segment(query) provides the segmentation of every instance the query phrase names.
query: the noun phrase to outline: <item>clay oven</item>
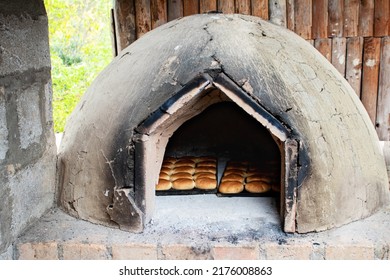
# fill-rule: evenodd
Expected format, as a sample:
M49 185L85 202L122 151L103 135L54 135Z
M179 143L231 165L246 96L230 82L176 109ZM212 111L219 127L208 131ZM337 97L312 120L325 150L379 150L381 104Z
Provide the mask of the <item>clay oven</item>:
M292 32L254 17L239 15L208 14L191 16L173 21L148 33L120 53L117 57L99 76L85 94L68 121L58 157L59 174L57 188L57 197L60 207L73 216L96 223L140 233L153 215L156 186L164 155L189 155L202 156L208 153L219 159L233 157L263 158L276 161L279 167L280 211L284 231L302 233L327 229L369 216L388 203L388 180L384 161L375 131L362 105L351 88L339 73L308 43ZM215 127L222 128L221 137L211 133Z

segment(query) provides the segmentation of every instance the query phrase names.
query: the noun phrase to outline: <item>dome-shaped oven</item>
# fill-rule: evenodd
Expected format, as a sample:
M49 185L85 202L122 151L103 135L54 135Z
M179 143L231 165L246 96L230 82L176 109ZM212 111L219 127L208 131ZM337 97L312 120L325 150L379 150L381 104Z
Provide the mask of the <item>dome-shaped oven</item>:
M148 33L121 52L118 56L99 76L85 94L68 121L59 154L58 202L63 209L74 216L97 223L133 231L142 231L144 224L151 218L159 173L170 138L181 126L215 105L228 103L250 119L269 135L264 137L272 141L279 157L281 211L285 232L318 231L341 225L370 215L388 202L388 183L386 169L375 131L362 105L344 78L312 46L295 34L283 28L254 17L239 15L208 14L187 17L170 22ZM268 145L269 140L255 140L249 143L262 154L260 145ZM217 148L213 148L214 156L218 158ZM251 137L252 133L248 132L244 137Z

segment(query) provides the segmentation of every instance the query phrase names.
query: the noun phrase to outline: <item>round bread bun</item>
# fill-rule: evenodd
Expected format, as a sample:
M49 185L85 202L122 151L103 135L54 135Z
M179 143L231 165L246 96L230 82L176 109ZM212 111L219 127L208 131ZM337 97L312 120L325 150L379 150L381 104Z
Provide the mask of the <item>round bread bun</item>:
M168 180L162 179L161 178L156 186L156 190L159 191L161 191L168 190L172 188L172 182Z
M241 192L244 190L244 186L241 182L235 181L227 181L221 183L218 190L219 190L220 193L229 194L236 194Z
M204 167L200 166L202 167L196 167L195 170L196 173L204 172L208 172L211 173L216 174L216 167L212 167L202 166Z
M184 178L185 179L178 179L174 181L173 180L172 187L173 189L178 190L190 190L194 188L195 187L195 183L192 179L188 179Z
M165 173L169 175L173 173L173 169L171 168L166 167L162 167L160 171L160 173Z
M222 178L222 182L233 181L244 182L244 178L245 179L242 175L243 174L232 173L230 174L224 175Z
M188 179L192 180L192 174L187 172L177 172L179 173L174 173L171 175L170 176L170 180L173 181L177 180L178 179Z
M159 177L159 179L170 180L170 175L164 172L160 172Z
M268 176L260 175L251 175L247 177L246 176L246 181L247 183L255 181L262 181L267 183L271 183L272 182L272 178Z
M188 166L193 166L193 167L195 166L195 162L191 160L187 159L179 159L179 160L175 162L175 167Z
M214 189L217 187L217 182L215 178L213 179L212 179L205 177L200 177L195 180L195 187L199 189L207 190Z
M246 168L242 166L228 166L230 165L226 166L225 171L226 173L226 171L231 172L231 171L235 172L239 171L241 172L245 172L246 170Z
M170 169L174 167L175 165L175 163L171 162L163 162L162 164L162 168L170 168Z
M173 168L173 172L172 172L173 174L177 173L184 172L192 174L195 172L195 167L191 166L178 166L180 167L175 167Z
M167 157L163 159L163 163L174 163L178 160L172 157Z
M246 175L245 171L238 169L232 169L228 170L225 170L223 174L223 176L232 175L232 174L235 175L240 175L241 177L245 177L245 173Z
M262 181L251 181L253 182L246 183L245 186L245 190L251 193L263 193L267 192L271 190L271 186L269 183Z
M193 174L193 176L195 179L199 178L203 178L216 179L216 174L214 174L210 172L197 172Z
M197 158L197 162L200 162L211 161L216 163L217 162L216 158L212 157L205 156Z
M211 167L216 168L216 162L212 161L203 161L198 163L197 163L196 167Z

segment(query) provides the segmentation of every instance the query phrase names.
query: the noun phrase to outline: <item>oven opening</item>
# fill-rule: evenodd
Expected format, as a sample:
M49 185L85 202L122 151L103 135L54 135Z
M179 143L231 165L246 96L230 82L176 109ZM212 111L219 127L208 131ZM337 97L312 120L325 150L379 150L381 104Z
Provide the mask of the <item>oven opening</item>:
M281 165L281 153L277 144L267 129L233 102L224 101L211 105L198 115L184 122L171 136L166 147L158 182L156 186L157 206L165 200L171 201L178 206L196 202L198 211L203 210L217 212L227 203L233 205L237 209L241 207L242 211L237 211L241 215L245 207L247 212L252 211L250 205L254 203L267 204L265 205L255 205L253 211L264 212L264 207L276 217L280 215ZM191 195L208 195L206 196L188 198ZM167 198L167 196L181 196L174 198ZM209 207L217 207L213 210Z

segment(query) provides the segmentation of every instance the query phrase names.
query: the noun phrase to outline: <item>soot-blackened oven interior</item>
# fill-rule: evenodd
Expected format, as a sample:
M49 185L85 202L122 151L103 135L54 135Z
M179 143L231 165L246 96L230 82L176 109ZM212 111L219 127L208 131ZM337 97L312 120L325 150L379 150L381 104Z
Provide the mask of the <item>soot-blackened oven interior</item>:
M205 109L202 113L187 121L177 129L168 142L165 153L156 194L179 194L214 193L221 195L275 195L279 196L280 186L280 168L281 160L279 148L267 129L262 126L252 117L245 113L242 109L232 102L227 101L214 104ZM163 182L167 188L159 190Z

